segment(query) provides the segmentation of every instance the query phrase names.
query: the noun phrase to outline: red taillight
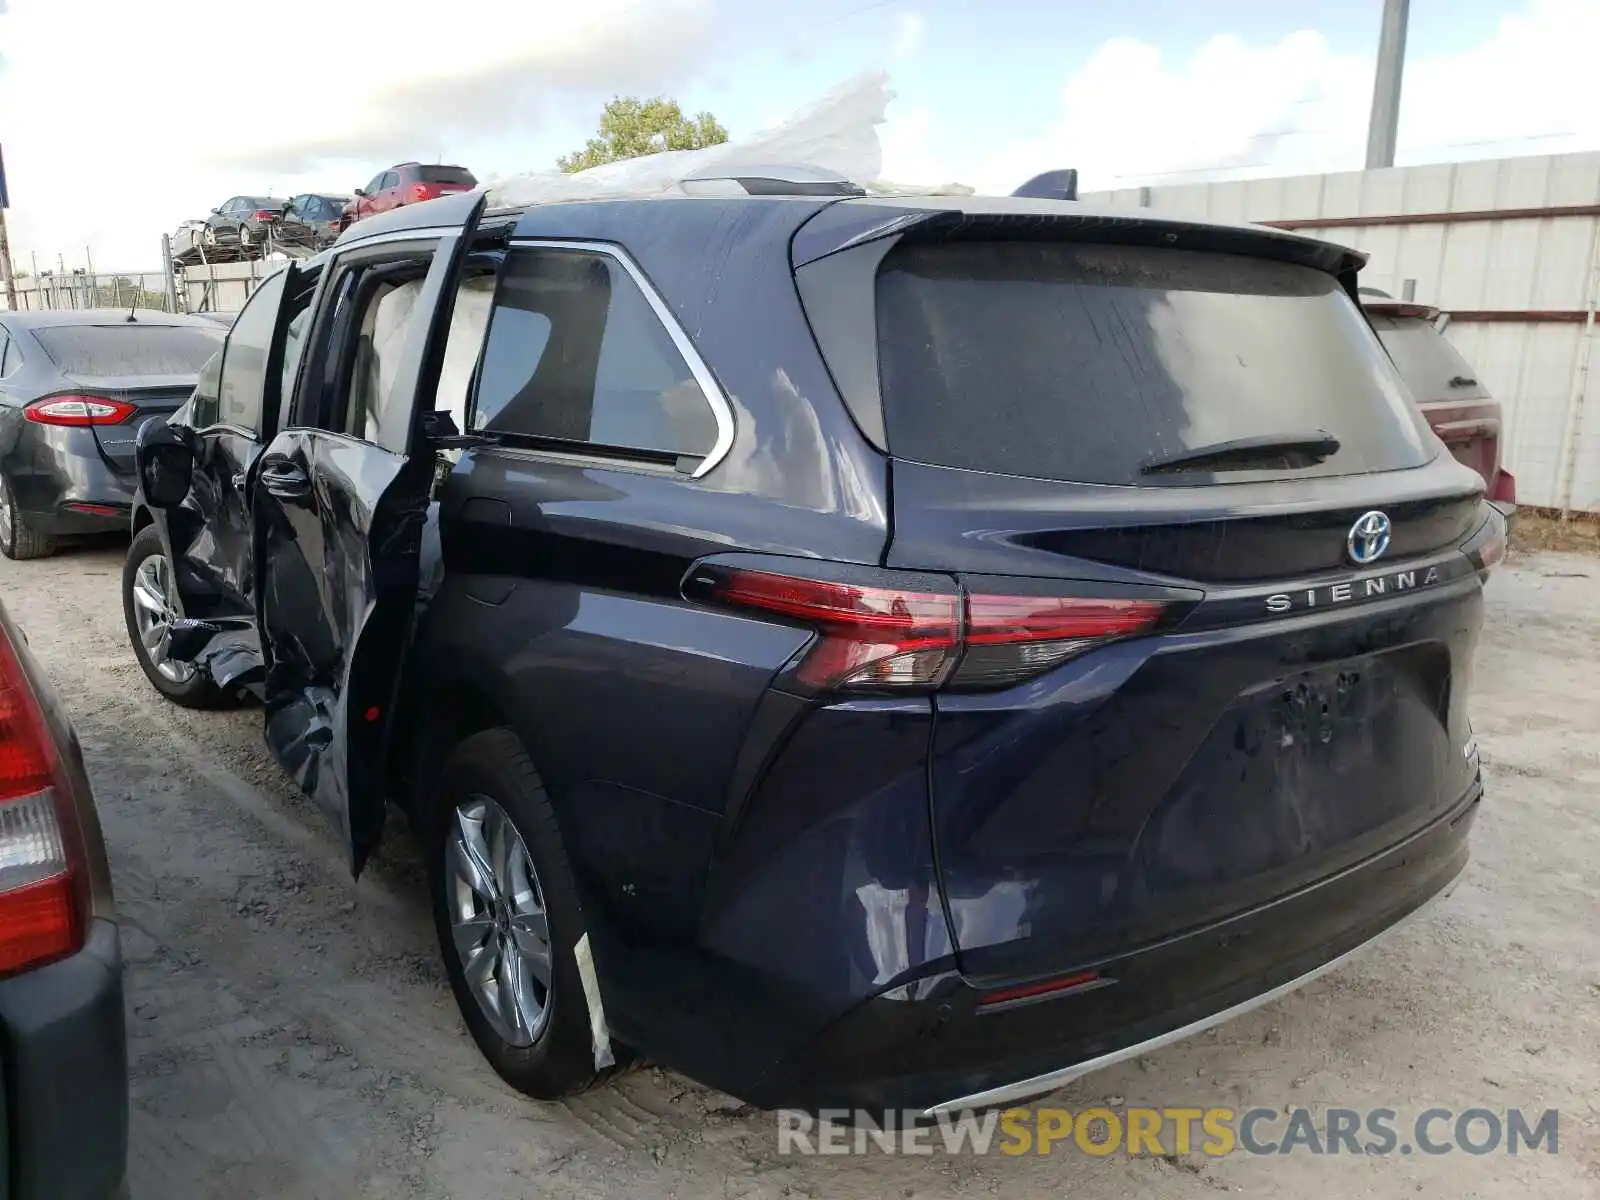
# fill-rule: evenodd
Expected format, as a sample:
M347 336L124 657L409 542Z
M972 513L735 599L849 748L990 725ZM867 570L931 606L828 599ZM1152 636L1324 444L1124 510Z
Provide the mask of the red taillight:
M271 221L276 220L279 214L272 210L259 210L252 214L252 219L259 221Z
M424 184L416 184L413 188L413 199L417 201L423 201L431 198L430 188Z
M799 681L818 688L849 686L884 687L929 686L943 681L959 649L960 599L952 593L925 592L824 581L751 570L733 569L712 574L709 596L726 604L763 610L816 626L821 634L795 672Z
M0 975L68 955L81 947L84 934L81 895L74 869L79 843L62 810L58 758L46 721L11 644L0 630Z
M25 419L42 424L75 427L119 424L137 411L136 406L127 402L99 396L71 394L60 394L36 400L23 409Z
M947 684L959 688L993 688L1025 679L1105 641L1147 630L1165 610L1163 602L1135 599L983 594L962 595L952 586L942 591L938 577L930 576L927 588L865 585L738 568L708 566L695 571L687 585L689 592L725 604L759 610L811 624L820 634L794 670L796 680L816 688L889 689L927 689Z

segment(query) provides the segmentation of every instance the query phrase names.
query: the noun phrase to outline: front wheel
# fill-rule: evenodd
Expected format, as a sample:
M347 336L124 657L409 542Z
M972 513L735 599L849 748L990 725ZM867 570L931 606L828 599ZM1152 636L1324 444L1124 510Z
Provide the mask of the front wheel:
M167 698L182 706L200 709L216 709L230 706L233 700L193 664L172 659L168 653L170 626L178 611L173 573L156 526L148 525L133 538L124 567L122 583L123 601L128 635L138 662L152 685Z
M589 990L599 991L591 960L579 961L587 946L584 916L555 818L540 779L518 738L505 728L476 734L457 745L444 765L428 832L428 857L436 927L449 979L467 1028L495 1071L516 1090L540 1099L553 1099L586 1089L612 1074L614 1067L596 1065L597 1052L591 1028ZM614 1058L624 1057L622 1047L610 1047Z

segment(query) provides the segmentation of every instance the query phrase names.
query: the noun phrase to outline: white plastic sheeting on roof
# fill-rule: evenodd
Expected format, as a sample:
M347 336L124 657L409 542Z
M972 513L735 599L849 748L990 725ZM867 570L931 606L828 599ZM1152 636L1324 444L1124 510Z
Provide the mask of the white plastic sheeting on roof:
M741 165L790 164L811 166L830 171L875 193L946 192L969 195L972 189L954 185L926 188L898 187L878 182L883 160L878 131L894 93L888 89L886 73L872 72L855 77L787 119L751 137L698 150L669 151L613 163L570 174L554 170L531 172L494 185L489 191L489 207L498 208L583 199L631 198L688 194L681 183L688 178Z

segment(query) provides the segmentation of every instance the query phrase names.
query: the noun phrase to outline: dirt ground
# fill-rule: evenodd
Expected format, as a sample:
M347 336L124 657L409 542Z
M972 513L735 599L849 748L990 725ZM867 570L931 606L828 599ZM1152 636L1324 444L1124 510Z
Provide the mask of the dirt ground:
M327 1198L665 1197L764 1198L1104 1197L1301 1196L1600 1197L1600 558L1542 552L1521 553L1491 582L1473 703L1489 781L1469 869L1454 894L1365 955L1304 990L1198 1039L1080 1081L1057 1097L1061 1105L1388 1107L1413 1117L1428 1107L1560 1110L1559 1153L1487 1156L1090 1158L1071 1150L1046 1157L797 1157L778 1154L775 1121L663 1070L645 1069L567 1104L530 1103L499 1083L465 1035L438 962L414 842L396 831L359 884L351 884L331 831L264 755L257 710L196 715L166 704L144 681L125 642L118 588L124 544L110 543L30 564L0 560L0 594L52 675L82 736L109 840L128 959L133 1200L227 1197Z

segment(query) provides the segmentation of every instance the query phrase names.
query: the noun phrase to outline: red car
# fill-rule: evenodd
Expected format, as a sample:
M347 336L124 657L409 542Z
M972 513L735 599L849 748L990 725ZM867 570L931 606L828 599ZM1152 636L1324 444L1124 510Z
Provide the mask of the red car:
M410 204L437 198L446 194L469 191L477 186L477 180L471 172L460 166L408 162L396 165L377 175L363 188L355 189L353 199L344 207L345 226L363 218Z
M1501 466L1502 406L1477 379L1475 371L1438 330L1439 308L1367 295L1361 301L1370 320L1432 428L1457 459L1483 476L1488 499L1502 505L1515 505L1515 478Z

